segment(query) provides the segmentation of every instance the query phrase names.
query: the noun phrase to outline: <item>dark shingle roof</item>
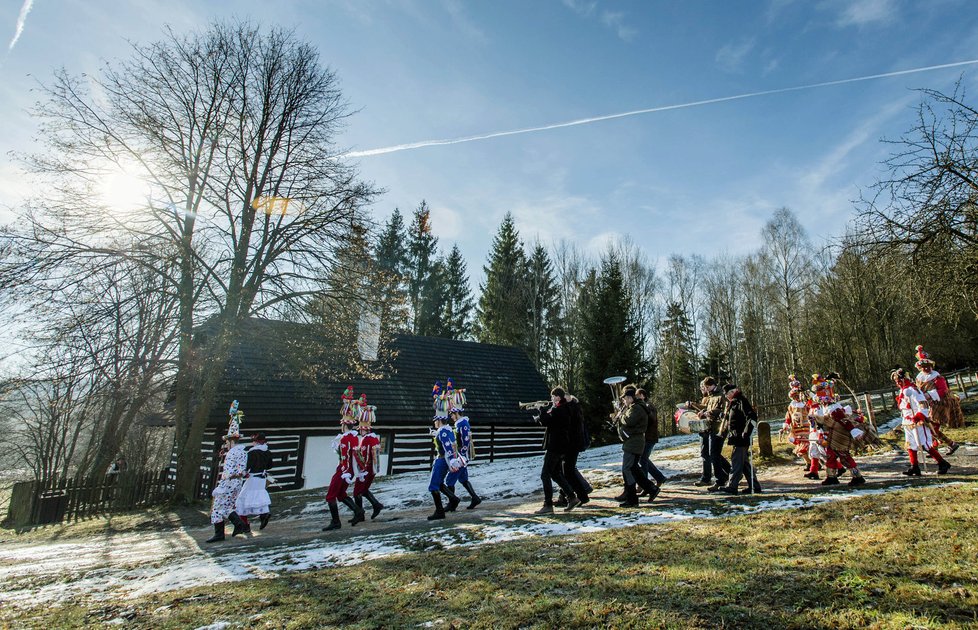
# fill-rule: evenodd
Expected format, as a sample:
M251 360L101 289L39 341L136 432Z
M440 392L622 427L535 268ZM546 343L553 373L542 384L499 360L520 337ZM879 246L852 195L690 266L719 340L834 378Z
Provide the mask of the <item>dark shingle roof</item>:
M524 424L530 415L518 409L518 402L548 398L548 385L522 349L512 347L429 337L398 335L388 345L394 356L375 379L331 377L322 372L313 376L293 355L289 344L274 341L290 336L294 339L313 328L299 324L252 318L245 325L249 328L233 348L219 390L219 406L211 411L211 426L225 426L228 406L233 399L239 400L246 422L251 418L266 426L278 424L309 423L334 425L339 418L340 396L349 384L354 386L356 397L365 392L369 404L376 405L378 422L388 424L428 422L432 417L431 390L435 381L452 377L456 387L465 388L468 401L467 410L481 422Z

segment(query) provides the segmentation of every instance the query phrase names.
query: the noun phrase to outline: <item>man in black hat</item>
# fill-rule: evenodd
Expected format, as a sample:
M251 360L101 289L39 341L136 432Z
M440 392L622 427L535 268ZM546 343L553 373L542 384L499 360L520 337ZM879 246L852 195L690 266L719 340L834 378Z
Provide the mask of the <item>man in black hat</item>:
M658 487L652 483L642 470L640 462L645 446L645 435L649 419L649 413L643 402L637 400L637 392L635 388L629 387L622 392L622 401L624 409L617 427L623 450L622 471L625 487L624 502L620 503L620 507L635 507L639 505L636 487L636 483L648 494L650 503L658 494Z
M571 429L572 418L569 404L566 398L566 392L560 387L555 387L551 392L551 407L542 411L536 420L546 428L544 440L545 455L541 475L544 493L544 505L535 513L540 514L549 514L554 512L553 491L553 483L557 484L568 500L564 511L569 511L580 505L581 501L564 475L563 461L566 455L577 452L577 445L572 444Z

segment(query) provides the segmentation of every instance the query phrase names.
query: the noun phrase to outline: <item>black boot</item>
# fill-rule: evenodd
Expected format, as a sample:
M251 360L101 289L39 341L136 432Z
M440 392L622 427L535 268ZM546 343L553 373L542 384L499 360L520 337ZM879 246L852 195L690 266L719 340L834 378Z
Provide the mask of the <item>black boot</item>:
M229 515L227 520L233 524L232 538L233 537L250 530L249 528L236 512L231 512Z
M946 460L941 460L938 465L938 473L936 474L942 475L946 474L950 470L951 466Z
M625 500L618 505L623 508L630 507L638 507L639 505L637 493L634 485L629 484L625 486Z
M463 482L463 486L469 494L471 498L470 503L466 509L471 510L481 504L482 500L477 494L472 486L470 481L467 480Z
M207 543L211 543L225 540L225 524L223 520L219 523L214 524L214 535L210 538L205 541Z
M343 504L351 510L354 514L353 518L349 521L351 526L356 524L365 520L365 514L363 509L357 506L353 499L348 496L342 500Z
M331 521L326 527L322 528L322 531L329 531L341 528L341 524L339 514L337 503L333 500L328 502L328 505L331 517Z
M440 490L448 499L448 503L444 510L447 512L454 512L461 501L455 494L451 488L444 484L440 485Z
M270 519L270 514L266 512L259 516L260 522L260 530L265 529Z
M904 472L905 475L910 476L921 476L922 474L920 469L919 464L916 464L911 466L908 470Z
M427 520L435 520L444 519L446 515L442 502L440 493L436 491L431 493L435 506L435 510L433 514L428 516Z
M819 484L825 486L832 485L839 485L838 476L828 476Z
M379 514L384 507L374 496L368 489L363 494L366 498L372 507L371 520L375 519Z

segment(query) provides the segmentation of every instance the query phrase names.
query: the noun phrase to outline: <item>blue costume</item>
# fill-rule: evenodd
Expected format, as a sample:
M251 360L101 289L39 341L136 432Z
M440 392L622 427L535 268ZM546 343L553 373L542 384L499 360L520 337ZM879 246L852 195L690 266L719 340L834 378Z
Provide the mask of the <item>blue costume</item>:
M438 454L433 463L431 478L428 488L429 492L438 492L450 471L453 463L457 467L459 462L455 435L450 426L443 426L437 430L434 438L435 446Z
M455 421L455 432L457 437L458 449L462 465L458 470L449 473L445 481L446 485L454 491L455 484L460 481L465 485L468 480L468 472L467 465L470 458L471 448L471 428L469 420L467 416L463 416Z

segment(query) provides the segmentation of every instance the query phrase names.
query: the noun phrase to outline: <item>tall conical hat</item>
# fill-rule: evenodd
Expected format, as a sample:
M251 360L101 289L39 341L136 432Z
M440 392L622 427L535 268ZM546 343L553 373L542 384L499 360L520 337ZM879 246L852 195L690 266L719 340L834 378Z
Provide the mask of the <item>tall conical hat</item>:
M918 369L925 366L934 367L935 363L930 357L930 356L924 349L923 345L916 345L916 356L918 360L915 365Z
M244 415L242 411L239 411L239 402L234 400L229 409L229 422L228 429L225 435L225 439L232 439L236 440L240 438L240 424L243 419Z
M453 379L449 378L447 381L447 386L446 390L450 403L450 411L455 412L463 412L467 401L464 388L454 388Z
M440 381L436 381L432 389L434 416L435 419L447 420L449 416L450 401L442 388Z

